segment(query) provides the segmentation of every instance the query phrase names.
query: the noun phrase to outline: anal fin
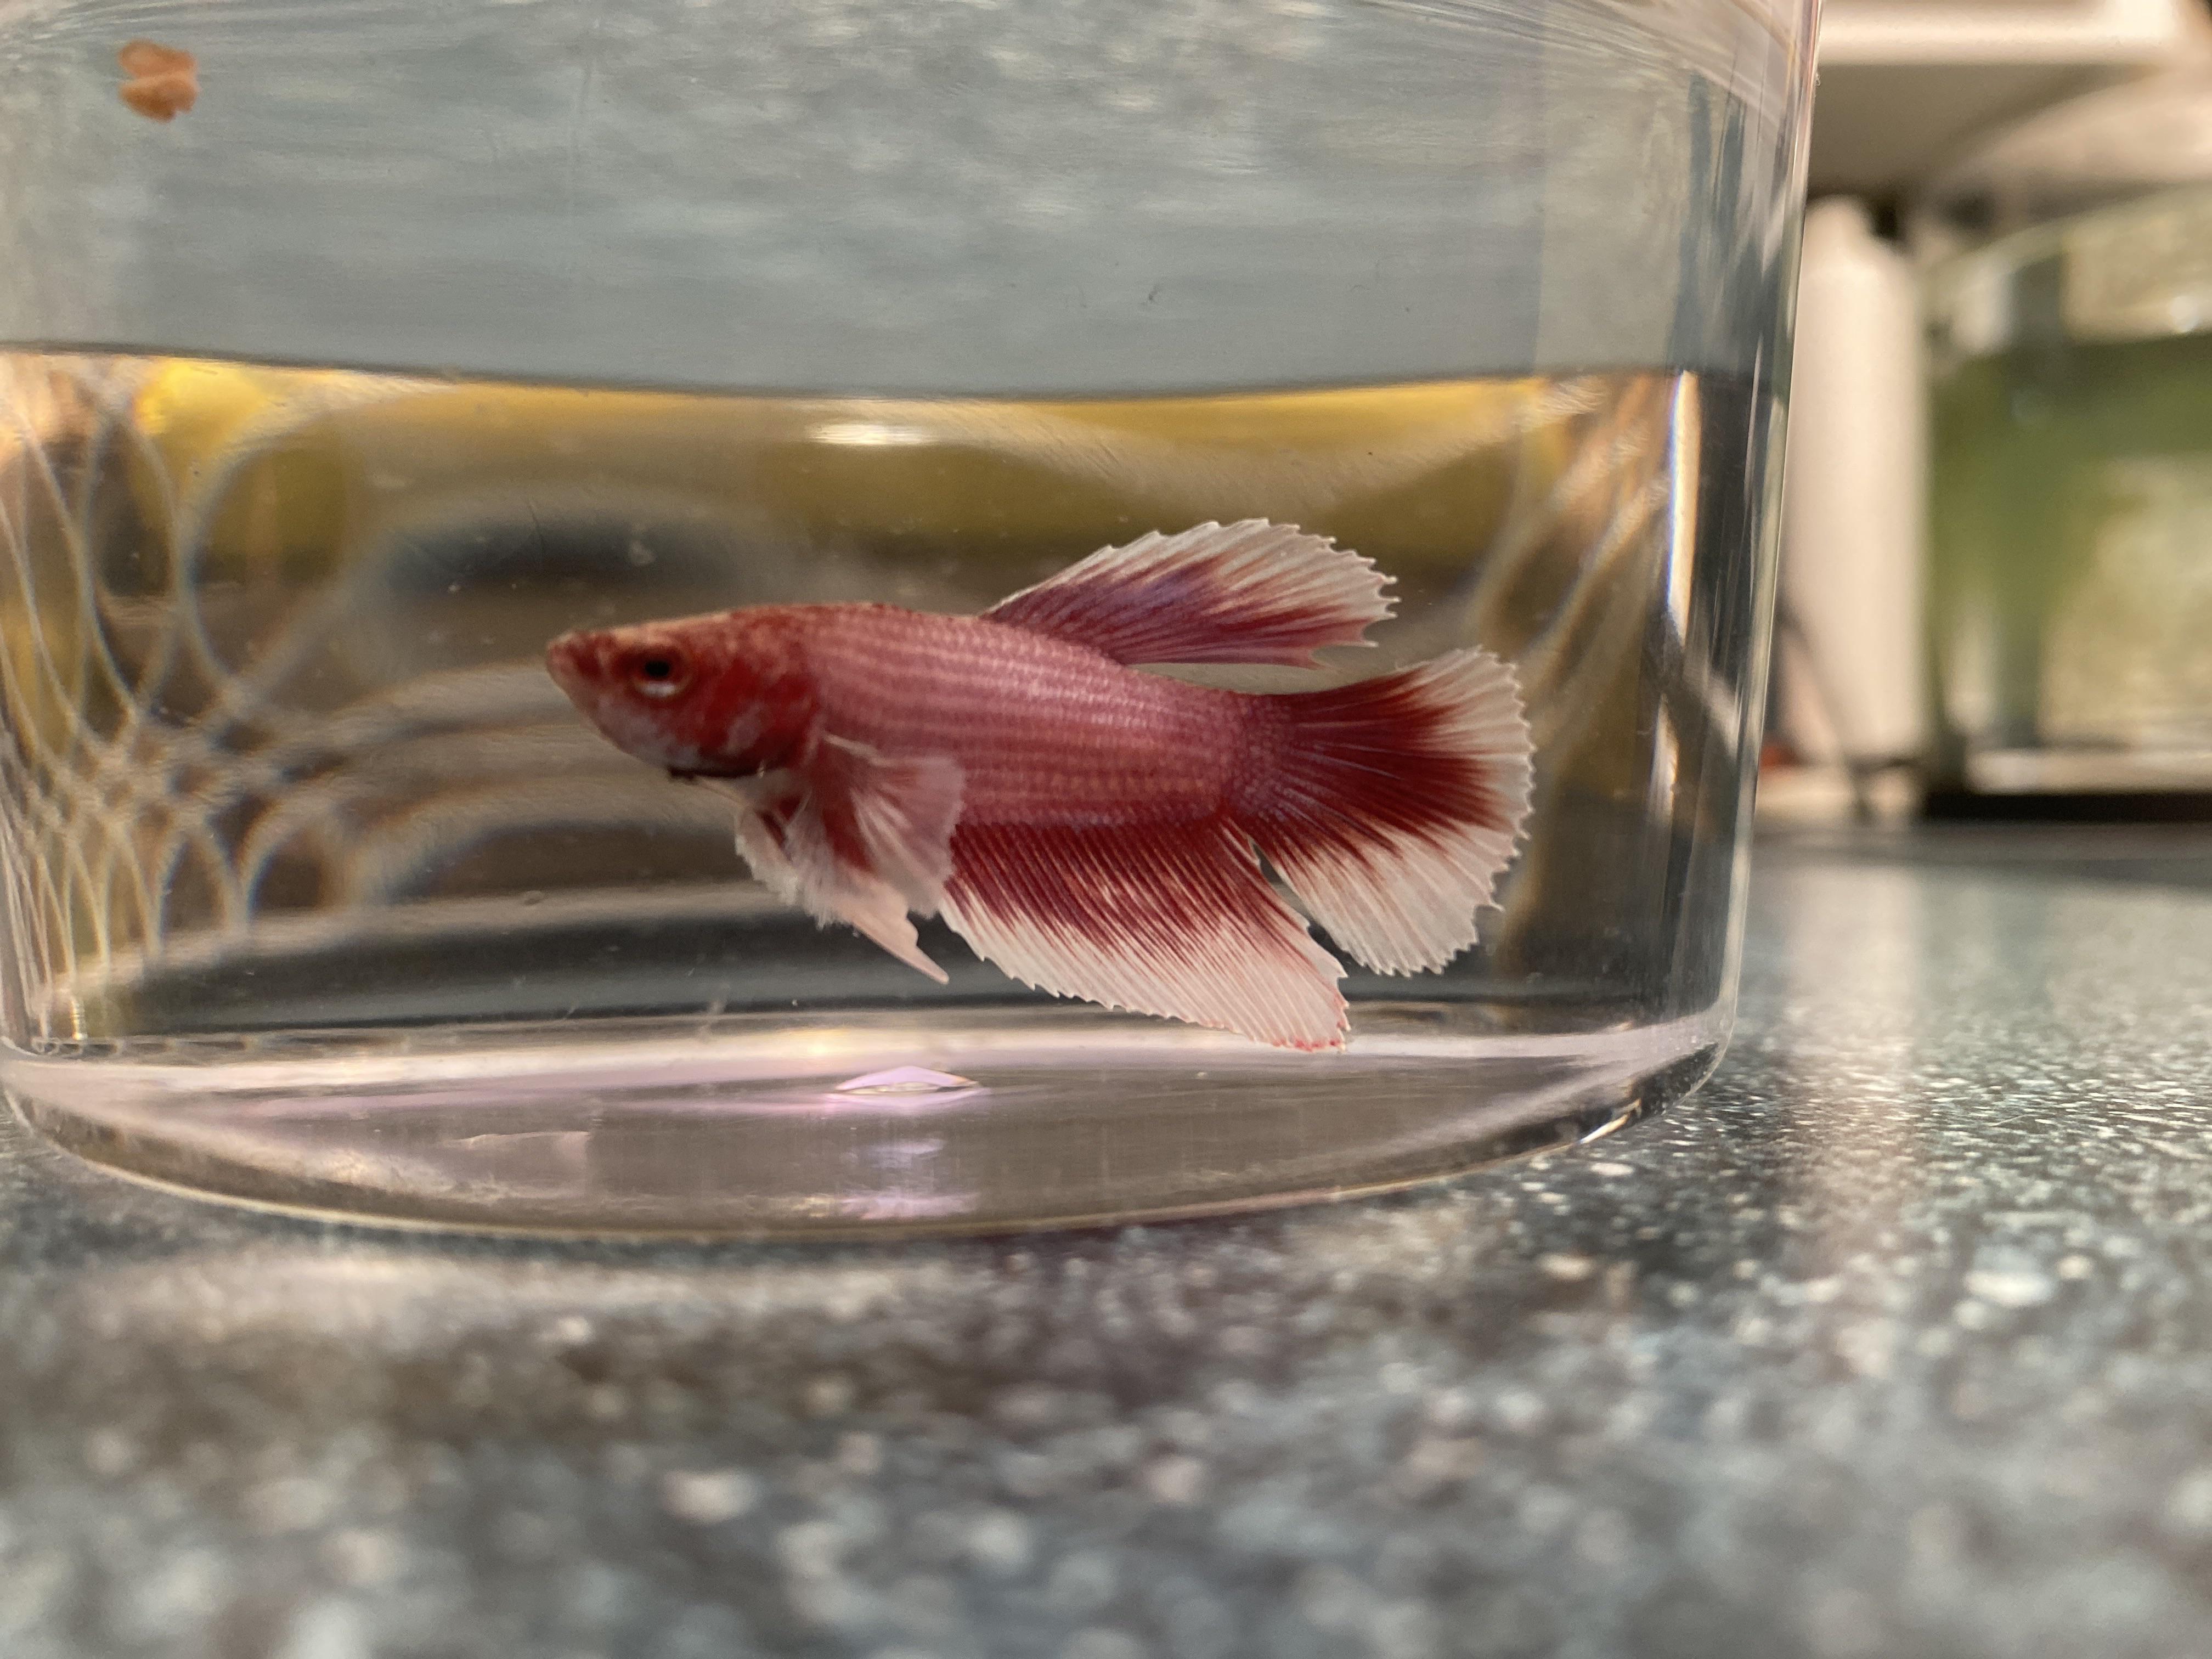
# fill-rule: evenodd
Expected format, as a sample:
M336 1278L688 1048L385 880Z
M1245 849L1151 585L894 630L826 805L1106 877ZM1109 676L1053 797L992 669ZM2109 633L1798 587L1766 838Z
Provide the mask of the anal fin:
M1346 1028L1345 1005L1335 987L1342 969L1265 883L1249 841L1223 818L1189 823L1079 827L963 826L953 838L954 869L940 913L981 955L1020 981L1052 993L1237 1033L1274 1046L1308 1051L1342 1047Z

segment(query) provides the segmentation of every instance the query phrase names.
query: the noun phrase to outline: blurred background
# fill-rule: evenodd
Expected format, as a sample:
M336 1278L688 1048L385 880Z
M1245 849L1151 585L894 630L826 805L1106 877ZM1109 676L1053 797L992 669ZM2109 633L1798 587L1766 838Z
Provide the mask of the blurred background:
M1827 0L1820 56L1784 519L1784 551L1760 812L1767 821L1860 817L2212 820L2212 20L2203 0Z

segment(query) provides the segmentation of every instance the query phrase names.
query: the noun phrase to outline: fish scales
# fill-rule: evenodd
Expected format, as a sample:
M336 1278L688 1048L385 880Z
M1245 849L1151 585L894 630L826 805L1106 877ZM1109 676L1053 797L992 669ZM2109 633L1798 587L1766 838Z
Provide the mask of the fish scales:
M1080 823L1108 812L1186 818L1219 810L1230 793L1247 722L1237 695L1130 672L1094 651L981 619L925 616L870 607L827 615L805 648L820 674L824 729L890 753L938 752L951 755L963 769L963 823Z

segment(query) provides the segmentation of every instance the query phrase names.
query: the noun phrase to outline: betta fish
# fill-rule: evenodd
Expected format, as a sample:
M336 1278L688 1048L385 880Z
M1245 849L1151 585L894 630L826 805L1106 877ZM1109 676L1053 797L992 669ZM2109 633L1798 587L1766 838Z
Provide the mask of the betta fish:
M1294 527L1249 520L1109 547L975 616L930 615L880 604L774 605L562 635L546 651L550 673L589 720L623 750L681 778L714 784L738 803L739 850L765 887L824 922L847 923L902 961L942 982L946 975L921 949L911 915L939 916L982 957L1042 991L1218 1029L1299 1051L1342 1048L1347 1030L1341 971L1263 873L1262 856L1310 919L1369 968L1393 975L1437 969L1477 939L1477 916L1516 848L1530 798L1531 744L1511 667L1483 650L1462 650L1357 683L1273 695L1231 690L1144 672L1141 665L1241 664L1316 667L1317 649L1357 644L1392 609L1371 562Z

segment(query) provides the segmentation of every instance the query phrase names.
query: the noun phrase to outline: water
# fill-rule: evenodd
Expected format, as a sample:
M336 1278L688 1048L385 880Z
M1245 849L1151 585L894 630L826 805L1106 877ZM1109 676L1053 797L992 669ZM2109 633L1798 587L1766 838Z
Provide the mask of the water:
M996 1226L1222 1209L1391 1185L1607 1131L1695 1083L1727 1031L1755 715L1810 63L1811 0L72 0L0 11L0 828L7 842L0 1083L47 1133L118 1169L254 1202L480 1225L785 1232ZM1431 975L1349 978L1351 1048L1313 1056L1025 992L930 923L945 987L773 902L746 878L725 806L620 756L581 722L539 666L545 641L565 629L757 602L855 599L972 611L1109 543L1249 515L1325 531L1395 575L1399 614L1335 672L1366 674L1477 642L1518 663L1537 743L1534 816L1480 947ZM137 36L196 54L198 100L165 125L122 102L115 51Z
M1796 201L1811 0L75 0L0 12L0 233L23 252L0 263L0 340L177 346L248 358L728 389L1103 393L1673 364L1753 374L1771 355ZM121 107L113 53L134 35L195 52L202 94L190 114L160 126Z
M1737 434L1762 424L1741 381L1681 374L1615 374L1069 402L722 397L295 369L200 360L17 353L3 364L13 425L0 474L10 556L1 569L12 935L27 947L9 994L9 1085L70 1143L142 1170L259 1199L453 1219L648 1227L999 1220L1216 1206L1294 1191L1386 1184L1607 1126L1701 1075L1724 1024L1751 586L1740 550L1759 499ZM539 665L544 641L562 630L751 603L863 599L970 612L1109 542L1243 515L1298 522L1368 554L1395 578L1398 612L1336 674L1356 678L1478 641L1517 661L1538 749L1531 832L1480 946L1434 975L1348 977L1354 1039L1346 1054L1314 1057L1028 992L928 923L922 945L951 971L939 988L844 928L819 929L748 879L723 802L623 757L577 718ZM1298 684L1287 671L1244 671L1245 684Z

